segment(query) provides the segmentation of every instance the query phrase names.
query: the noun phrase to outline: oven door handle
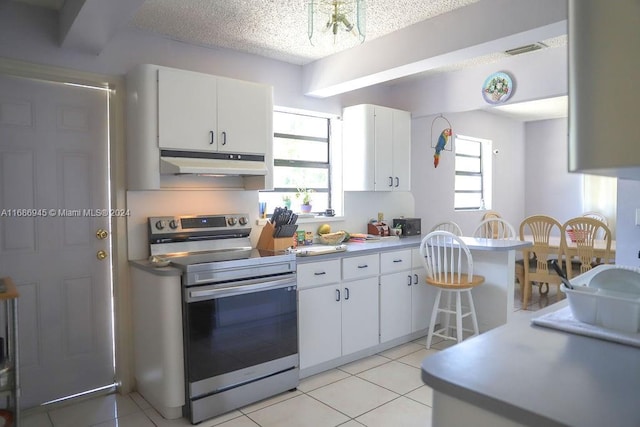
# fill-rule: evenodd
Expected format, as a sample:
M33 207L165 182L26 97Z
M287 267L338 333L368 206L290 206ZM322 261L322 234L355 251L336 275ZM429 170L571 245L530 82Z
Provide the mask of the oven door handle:
M266 281L265 283L264 279L257 279L242 282L238 285L220 288L212 288L200 290L188 290L188 302L191 302L195 300L219 298L223 297L239 295L256 292L276 289L290 287L294 290L297 288L295 276L284 279Z

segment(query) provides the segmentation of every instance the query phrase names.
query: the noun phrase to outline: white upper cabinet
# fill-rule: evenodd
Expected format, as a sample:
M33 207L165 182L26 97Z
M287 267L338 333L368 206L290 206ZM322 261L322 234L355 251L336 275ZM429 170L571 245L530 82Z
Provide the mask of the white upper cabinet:
M150 64L141 64L128 72L126 77L127 95L126 99L127 119L127 180L129 190L146 190L164 188L243 188L249 190L269 189L273 187L273 90L271 86Z
M269 86L232 79L224 78L218 78L217 94L218 98L218 150L227 152L264 154L268 144L272 144L273 133L272 131L273 113L272 90Z
M186 150L256 154L264 154L271 140L272 116L271 87L263 85L187 71L161 68L158 72L158 136L159 146L163 149Z
M638 100L640 96L640 85L637 78L640 64L640 3L636 0L620 0L614 2L571 0L569 4L568 23L568 37L571 42L569 52L569 171L640 180L640 127L638 123Z
M215 138L217 131L217 81L216 77L198 73L163 68L158 70L158 144L163 149L211 151L217 151Z
M343 115L344 189L348 191L410 191L411 144L411 118L409 112L380 106L365 104L344 108Z

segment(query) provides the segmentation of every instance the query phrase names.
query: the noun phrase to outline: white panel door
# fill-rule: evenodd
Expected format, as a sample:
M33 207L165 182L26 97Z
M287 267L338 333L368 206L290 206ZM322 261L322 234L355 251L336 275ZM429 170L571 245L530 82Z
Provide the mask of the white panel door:
M112 332L112 297L110 276L110 233L108 197L108 145L107 92L0 75L0 275L12 277L19 288L19 340L22 407L31 407L50 400L112 384L114 379ZM95 232L100 229L106 230L109 234L105 239L99 239ZM108 257L98 261L97 252L103 250Z

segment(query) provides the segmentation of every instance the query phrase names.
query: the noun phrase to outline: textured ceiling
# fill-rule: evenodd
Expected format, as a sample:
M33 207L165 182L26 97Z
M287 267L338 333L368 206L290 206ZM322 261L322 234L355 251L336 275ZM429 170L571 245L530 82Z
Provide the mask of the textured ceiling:
M129 24L135 28L187 43L208 47L221 47L264 56L296 64L305 64L348 48L358 43L356 38L344 32L335 41L331 34L318 34L325 37L325 43L316 42L313 47L307 38L308 15L308 0L145 0ZM366 42L414 24L474 3L480 0L366 0ZM559 98L495 107L488 110L518 120L527 121L567 116L566 96ZM500 61L508 56L505 52L496 52L402 78L401 81L423 78L427 75L469 68ZM59 11L65 0L11 0ZM539 41L549 48L566 47L568 37L564 36ZM353 3L355 0L340 0L344 3ZM330 0L312 0L316 2L326 2ZM385 83L395 84L398 80Z
M304 64L348 48L357 43L356 38L349 33L343 32L336 39L328 32L323 43L310 44L308 37L308 0L146 0L130 24L140 29L160 34L173 39L196 45L222 47L264 56L296 64ZM366 40L371 40L416 23L476 2L479 0L366 0ZM346 0L342 3L356 3L352 0ZM324 2L327 0L313 0L317 2Z

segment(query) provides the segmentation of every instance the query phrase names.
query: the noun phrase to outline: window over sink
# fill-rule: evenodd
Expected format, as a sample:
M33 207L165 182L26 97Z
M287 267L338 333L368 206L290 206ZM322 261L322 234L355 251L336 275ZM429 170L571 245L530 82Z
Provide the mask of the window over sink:
M335 120L329 116L304 112L281 111L277 110L273 114L274 120L273 126L274 132L273 145L274 167L274 189L270 191L259 191L259 201L267 203L267 213L272 212L275 206L289 206L292 211L301 212L302 197L296 197L300 189L311 189L310 197L311 213L320 213L329 208L335 208L332 198L332 156L333 143L332 128Z

